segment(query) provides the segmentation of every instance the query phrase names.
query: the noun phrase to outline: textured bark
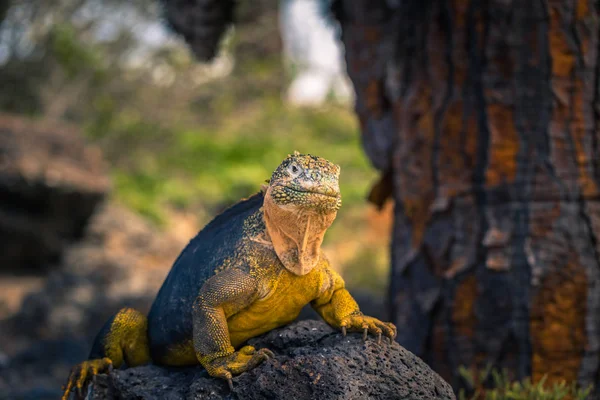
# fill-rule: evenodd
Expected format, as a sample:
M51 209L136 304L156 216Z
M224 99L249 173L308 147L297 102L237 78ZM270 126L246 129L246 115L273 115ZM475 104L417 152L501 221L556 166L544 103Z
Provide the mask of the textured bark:
M0 24L3 21L10 6L10 0L0 0Z
M361 123L365 150L384 177L372 197L379 203L387 181L396 204L393 236L390 299L393 321L399 325L399 343L423 358L456 387L461 385L458 366L479 369L491 363L495 368L508 368L516 378L547 376L549 384L564 379L586 385L600 381L600 173L599 92L599 15L595 1L436 0L395 2L344 0L334 3L334 12L341 25L348 70L357 92L356 110Z

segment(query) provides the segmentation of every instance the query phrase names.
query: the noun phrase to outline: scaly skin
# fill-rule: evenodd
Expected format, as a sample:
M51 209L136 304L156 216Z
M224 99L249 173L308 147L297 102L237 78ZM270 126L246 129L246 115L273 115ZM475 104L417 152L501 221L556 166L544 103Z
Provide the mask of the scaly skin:
M243 346L247 340L293 321L305 305L310 304L329 325L346 332L362 332L365 340L368 333L375 335L380 344L382 335L392 339L397 335L395 326L364 315L344 285L344 281L330 266L320 247L326 230L334 220L341 203L338 180L339 167L322 158L295 153L284 160L262 192L236 205L216 218L191 241L178 258L158 294L148 318L134 309L122 309L108 322L98 335L89 360L75 367L65 388L64 400L74 387L81 391L95 374L109 371L111 367L134 366L152 362L174 366L201 364L211 376L227 380L232 387L232 377L253 368L274 355L269 350Z

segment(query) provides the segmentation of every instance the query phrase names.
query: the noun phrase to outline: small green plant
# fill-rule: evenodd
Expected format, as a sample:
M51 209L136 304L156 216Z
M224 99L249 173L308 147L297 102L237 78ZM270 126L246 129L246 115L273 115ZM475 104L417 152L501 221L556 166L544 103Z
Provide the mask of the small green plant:
M560 400L564 399L577 400L584 400L589 398L594 387L580 388L575 382L569 383L564 381L550 385L546 384L547 377L545 376L537 382L533 382L528 378L519 382L511 381L508 372L504 370L500 372L488 366L476 375L470 370L461 366L459 369L459 373L466 383L468 387L472 388L472 394L467 395L465 389L461 389L459 393L459 400ZM483 383L491 382L490 388L483 388Z

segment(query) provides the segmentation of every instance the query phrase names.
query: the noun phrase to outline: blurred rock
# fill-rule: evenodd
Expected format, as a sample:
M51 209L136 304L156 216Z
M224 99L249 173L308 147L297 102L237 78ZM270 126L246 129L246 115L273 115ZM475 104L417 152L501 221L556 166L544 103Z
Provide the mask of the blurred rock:
M253 370L234 378L234 389L231 393L224 381L209 377L201 367L183 368L166 368L151 365L116 371L109 375L98 375L88 398L96 400L117 398L122 400L145 399L275 399L406 399L418 400L455 399L452 388L420 359L396 343L390 344L386 341L378 346L374 340L363 342L360 334L350 334L345 338L321 321L301 321L251 340L250 344L258 348L266 347L272 350L277 356Z
M158 229L138 215L112 203L101 206L91 220L82 240L68 248L65 252L61 266L49 274L41 289L25 297L19 311L5 322L15 332L21 332L20 337L26 339L46 340L60 338L75 334L84 337L94 336L106 319L124 305L138 307L143 311L147 310L170 267L185 243Z
M87 358L94 337L106 320L121 307L128 306L147 312L156 293L176 257L186 243L170 234L159 230L141 217L121 207L108 203L100 207L91 219L81 240L65 250L62 264L50 273L40 289L26 296L18 312L0 323L0 353L4 353L5 362L0 365L0 398L59 398L60 389L73 365Z
M78 129L65 125L0 114L0 240L2 247L0 254L0 273L8 271L18 274L36 272L58 262L66 245L82 235L87 222L96 207L106 195L110 187L100 151L94 147L85 145Z

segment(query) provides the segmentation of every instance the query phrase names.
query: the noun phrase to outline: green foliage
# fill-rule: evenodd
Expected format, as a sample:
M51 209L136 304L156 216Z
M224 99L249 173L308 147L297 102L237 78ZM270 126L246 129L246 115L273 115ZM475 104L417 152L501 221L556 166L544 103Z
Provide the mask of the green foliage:
M341 187L346 210L363 203L369 182L375 177L361 151L354 118L348 110L332 106L325 110L302 110L285 108L281 103L263 99L251 110L233 112L231 119L224 117L216 126L191 128L185 127L156 128L140 120L123 117L114 122L103 138L107 154L114 163L116 196L129 206L157 221L163 220L165 207L196 207L215 212L240 199L256 192L283 158L294 150L317 154L335 161L342 166ZM89 132L96 137L98 129L92 126Z
M215 214L242 198L254 194L286 155L296 150L325 157L341 165L341 187L344 206L326 238L326 243L334 252L343 253L336 266L349 272L347 282L350 286L368 286L380 295L384 291L387 263L387 249L376 240L364 245L362 241L367 225L365 196L377 173L369 164L361 148L356 118L350 107L332 104L316 109L290 108L281 100L289 78L282 65L276 0L263 0L240 6L236 13L235 33L224 41L224 57L209 65L200 65L180 38L159 42L141 40L149 22L155 30L160 19L155 0L137 0L122 2L111 0L35 0L24 3L21 12L8 12L3 37L16 39L8 61L0 69L0 102L0 109L51 119L62 119L83 127L89 140L101 147L113 178L113 198L157 223L167 225L174 209L196 216L200 225L207 223Z
M80 74L93 75L96 79L100 79L103 74L103 69L101 65L102 54L100 49L96 46L90 46L89 43L84 43L78 35L76 29L70 24L64 23L53 26L50 33L50 44L52 53L69 78L73 79Z
M460 366L459 373L469 387L474 388L480 387L482 382L491 382L491 388L485 390L480 388L476 389L473 395L467 396L464 390L461 390L459 394L459 400L559 400L563 399L576 400L583 400L588 399L592 391L592 387L584 388L579 388L575 382L570 383L562 382L551 385L546 384L546 375L535 384L528 378L520 382L515 382L511 381L507 371L498 372L489 367L480 372L476 376L469 370Z

